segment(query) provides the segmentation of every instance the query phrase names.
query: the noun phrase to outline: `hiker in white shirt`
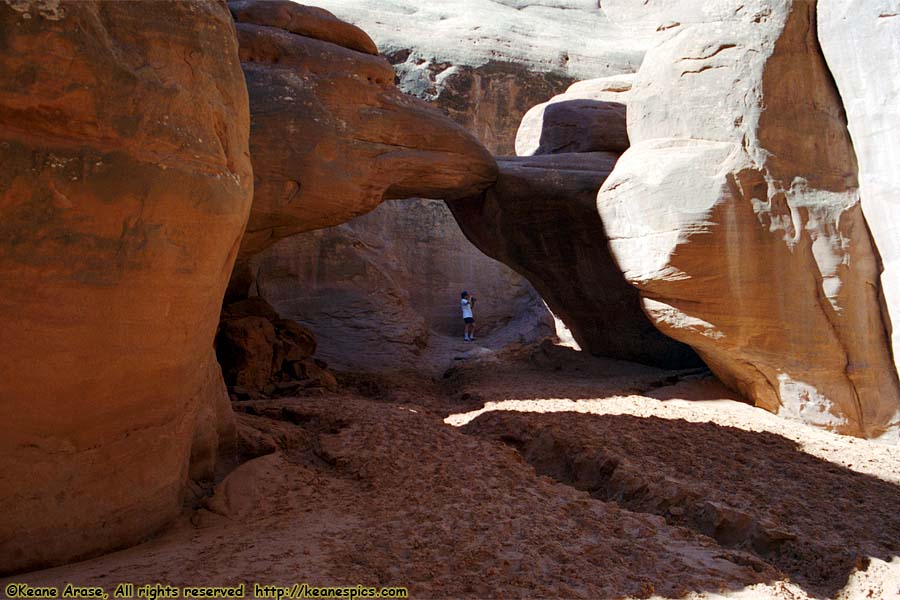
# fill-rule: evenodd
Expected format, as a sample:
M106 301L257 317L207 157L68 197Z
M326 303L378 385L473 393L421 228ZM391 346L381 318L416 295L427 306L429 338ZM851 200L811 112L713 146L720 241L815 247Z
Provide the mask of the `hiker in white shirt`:
M476 300L474 297L470 297L468 291L463 291L461 294L461 303L462 315L464 323L464 341L474 341L475 339L474 333L475 323L473 312L473 308Z

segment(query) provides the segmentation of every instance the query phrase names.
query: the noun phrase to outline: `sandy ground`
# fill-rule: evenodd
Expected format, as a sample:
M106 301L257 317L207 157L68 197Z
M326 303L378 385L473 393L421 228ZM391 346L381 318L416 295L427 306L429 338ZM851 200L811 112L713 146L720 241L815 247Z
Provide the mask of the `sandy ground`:
M669 372L622 362L593 359L565 348L547 346L493 351L480 345L449 341L440 368L428 373L342 375L343 392L332 396L237 403L245 454L251 458L220 482L212 497L199 497L174 528L142 545L81 563L9 578L35 585L58 585L68 582L112 588L121 581L178 585L279 584L407 586L412 598L680 598L900 598L900 449L810 429L743 404L702 372Z

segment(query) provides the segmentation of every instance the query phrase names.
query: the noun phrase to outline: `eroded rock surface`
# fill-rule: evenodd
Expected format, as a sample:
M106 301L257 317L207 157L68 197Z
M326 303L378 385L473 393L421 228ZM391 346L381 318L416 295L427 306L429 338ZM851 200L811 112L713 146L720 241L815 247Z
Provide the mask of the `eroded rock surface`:
M325 369L325 365L314 359L317 343L313 333L292 320L282 318L274 308L261 298L255 297L226 304L223 309L219 330L216 337L216 353L233 399L259 398L261 394L269 397L295 394L300 390L336 390L337 384L333 375Z
M470 289L482 299L477 314L480 332L530 340L548 334L550 315L531 285L513 270L485 256L462 236L447 208L432 200L417 200L413 203L388 202L333 229L305 233L267 249L254 261L254 275L260 280L259 290L280 312L315 328L323 356L333 365L364 367L407 365L421 357L433 335L462 336L458 299L461 290ZM492 62L479 64L464 57L477 43L465 36L454 49L456 55L432 60L434 45L447 42L442 37L424 36L407 22L393 38L379 22L398 17L389 6L372 4L365 10L323 2L316 4L338 11L340 16L371 31L395 70L399 89L425 100L474 134L494 154L512 153L520 118L529 107L559 92L573 81L563 66L552 61L542 68L523 58L524 40L516 36L518 47L508 48ZM525 20L534 27L548 18L529 14ZM270 25L288 20L269 16L256 19ZM483 3L476 8L483 14L495 14ZM273 116L273 131L280 141L281 133ZM272 151L264 148L266 160L272 159ZM309 160L320 160L315 149ZM383 79L394 82L393 71ZM373 125L354 122L354 128ZM274 229L276 237L287 229ZM297 123L303 116L297 108ZM260 142L267 147L275 140Z
M855 0L849 1L819 0L818 5L818 36L831 73L834 77L848 120L848 127L859 164L859 186L861 206L881 261L881 287L885 308L885 322L892 340L894 363L900 371L900 174L897 169L900 159L900 38L900 5L888 0Z
M428 347L444 336L463 337L459 300L461 290L471 290L479 299L476 311L479 336L495 340L501 336L530 343L553 333L552 319L532 286L508 267L480 253L464 237L443 201L417 199L385 202L378 209L340 226L290 237L267 249L249 261L255 286L252 291L267 300L285 317L297 320L315 331L320 350L318 355L337 368L386 371L407 368L428 357Z
M514 155L516 134L523 116L531 107L561 93L576 80L632 73L639 67L651 30L613 23L595 3L582 0L555 0L551 2L521 2L482 0L451 0L435 4L404 0L388 3L370 0L320 0L316 3L368 31L395 68L397 85L406 92L429 102L474 134L495 156ZM380 331L389 331L387 347L367 344L375 353L419 352L410 340L422 340L426 327L438 332L461 331L448 320L460 316L452 303L461 291L452 285L430 285L434 281L460 282L480 297L478 313L479 329L486 324L492 340L505 335L535 337L544 333L549 315L529 283L507 267L489 259L462 239L445 210L437 224L432 217L434 211L409 210L397 226L384 229L385 242L400 253L367 254L371 273L392 271L397 263L405 265L412 277L401 276L387 297L410 298L409 311L385 310L377 329L353 331L376 340ZM352 252L353 242L396 214L385 205L355 221L341 246ZM417 239L416 249L438 247L448 252L449 261L439 253L429 253L429 258L438 262L422 274L420 254L405 254L408 239ZM308 303L326 287L340 287L340 282L319 278L316 283L293 291L298 301L306 295ZM348 303L340 310L344 317L359 320L373 313L354 313L361 305ZM432 290L433 300L425 306L417 301L423 288ZM403 321L414 325L401 333ZM504 322L511 324L498 330L493 326ZM506 290L490 281L508 283Z
M302 36L331 43L356 51L377 56L379 54L377 46L365 32L357 27L341 20L328 11L318 7L301 5L289 0L267 0L263 2L256 0L230 0L229 6L236 21L268 26L284 30Z
M81 558L137 542L168 523L179 512L188 477L209 478L220 442L227 442L231 412L212 346L221 300L251 203L252 176L248 152L249 113L232 20L224 5L213 3L124 3L85 1L73 2L0 2L0 301L0 415L4 428L0 441L0 571L9 572Z
M431 102L473 133L498 156L515 154L515 133L524 114L532 107L563 91L575 81L635 72L640 64L653 29L631 18L616 22L592 0L555 0L551 2L521 2L517 0L449 0L438 3L398 0L387 5L379 0L317 0L317 4L368 31L397 71L398 85L404 91Z
M500 177L496 185L481 197L448 203L466 235L485 253L513 267L533 283L553 312L567 324L581 348L597 355L674 368L702 365L690 348L661 334L642 311L638 293L623 277L609 251L605 231L596 210L596 194L616 163L618 155L610 151L499 159Z
M621 152L627 148L626 103L634 75L621 75L577 82L564 93L532 108L525 116L515 138L519 158L499 159L500 175L497 184L478 197L448 203L467 237L484 252L514 268L532 282L555 314L568 326L579 346L593 354L676 368L703 364L690 348L661 334L643 313L638 292L626 282L608 249L606 233L596 210L596 194L613 168Z
M628 102L628 133L632 144L598 194L598 206L614 255L629 281L640 289L645 310L663 332L693 346L722 380L768 410L854 435L896 437L900 394L879 302L877 258L860 205L856 160L838 95L816 39L816 4L808 0L773 2L723 2L712 8L697 2L680 3L665 16L675 24L659 28L659 42L648 52Z
M253 209L241 249L242 256L249 256L289 235L335 225L369 211L386 199L414 197L454 198L476 193L491 184L496 176L496 165L487 150L453 121L394 87L394 71L385 59L374 55L364 33L343 23L340 36L299 23L332 21L317 12L293 3L243 2L233 3L242 64L247 80L252 114L251 143L255 180Z

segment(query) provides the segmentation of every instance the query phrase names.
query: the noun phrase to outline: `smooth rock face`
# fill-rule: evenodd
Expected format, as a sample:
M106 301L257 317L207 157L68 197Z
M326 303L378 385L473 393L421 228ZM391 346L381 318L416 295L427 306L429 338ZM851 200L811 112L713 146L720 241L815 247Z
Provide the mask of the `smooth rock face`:
M231 415L212 345L222 298L251 203L252 175L248 152L249 113L232 21L224 5L213 3L128 3L83 1L73 2L0 2L0 357L0 420L3 424L0 451L0 572L11 572L76 559L137 542L179 514L187 476L208 477Z
M469 133L421 101L406 96L394 86L394 72L386 59L335 44L336 35L326 41L294 33L311 29L297 26L295 22L311 19L305 6L242 2L235 5L241 59L247 81L251 108L251 151L256 169L253 209L241 249L242 256L249 256L288 235L336 225L369 211L386 199L414 197L455 198L477 193L492 183L497 175L493 158ZM269 25L286 22L283 11L294 10L290 31ZM266 10L278 11L276 16L266 16ZM361 39L361 31L352 38Z
M845 433L870 437L896 436L900 391L891 359L878 297L878 263L860 206L855 158L840 101L815 37L815 2L805 0L768 2L720 2L712 8L701 2L682 2L665 16L676 24L660 28L658 43L646 56L628 103L628 134L633 146L623 155L598 196L598 207L615 257L629 281L640 289L645 310L663 332L694 347L722 380L766 409Z
M848 119L848 126L859 165L859 186L862 209L882 263L881 286L885 307L885 322L892 336L894 364L900 370L900 174L897 167L900 162L900 36L900 5L894 0L819 0L818 5L818 36L829 68L836 82Z
M629 146L626 122L626 103L634 76L629 74L576 82L567 91L531 108L524 116L516 134L516 155L523 156L563 153L605 151L624 152Z
M616 163L618 155L610 152L598 152L500 159L500 177L497 184L479 198L448 202L465 234L484 252L514 268L533 283L553 312L566 323L581 348L594 354L673 368L693 367L703 365L690 348L661 334L642 311L638 293L623 277L610 254L604 229L596 211L596 193Z
M462 289L471 290L479 299L476 314L479 336L493 339L514 332L526 336L525 341L536 340L553 333L549 314L531 285L508 267L483 255L466 240L443 201L417 199L385 202L378 209L340 226L290 237L265 250L249 261L255 287L250 290L269 301L283 316L299 321L315 332L319 347L317 355L336 368L369 370L406 369L427 358L428 346L442 336L462 337L462 324L459 300Z

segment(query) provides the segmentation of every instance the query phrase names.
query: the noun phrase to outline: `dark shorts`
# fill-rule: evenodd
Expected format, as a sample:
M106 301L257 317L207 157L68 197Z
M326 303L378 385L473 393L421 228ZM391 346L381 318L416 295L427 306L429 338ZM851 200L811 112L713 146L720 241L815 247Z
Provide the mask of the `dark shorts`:
M466 324L471 324L475 321L473 317L464 317L463 319Z

